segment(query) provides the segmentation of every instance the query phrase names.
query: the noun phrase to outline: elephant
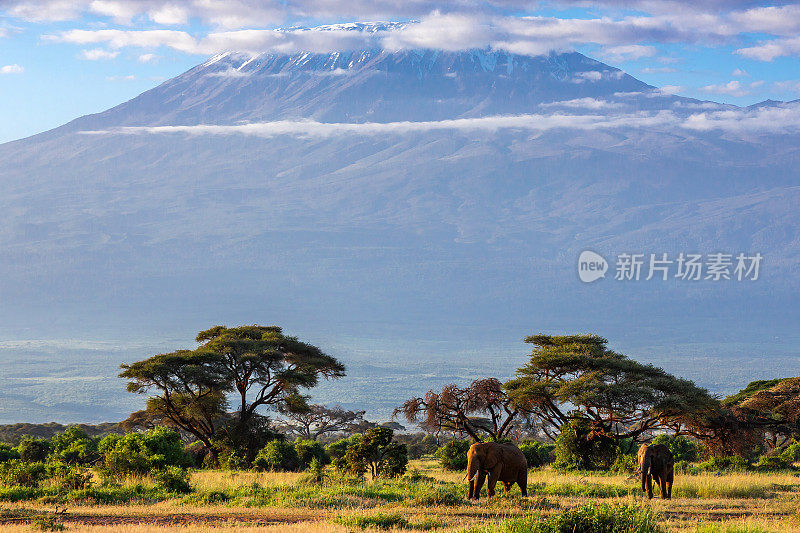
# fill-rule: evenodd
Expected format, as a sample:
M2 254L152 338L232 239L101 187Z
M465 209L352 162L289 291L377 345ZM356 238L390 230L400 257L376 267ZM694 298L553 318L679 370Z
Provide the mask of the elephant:
M494 496L496 483L501 480L507 493L517 482L523 496L527 496L527 475L528 465L525 457L518 447L513 444L490 442L486 443L475 443L469 449L467 455L468 460L467 475L469 482L468 498L477 500L486 477L488 474L488 497Z
M661 444L651 445L643 444L640 448L637 455L641 476L642 492L647 491L648 499L652 499L653 493L652 483L654 479L659 488L662 499L670 499L674 476L674 459L673 455L667 446Z

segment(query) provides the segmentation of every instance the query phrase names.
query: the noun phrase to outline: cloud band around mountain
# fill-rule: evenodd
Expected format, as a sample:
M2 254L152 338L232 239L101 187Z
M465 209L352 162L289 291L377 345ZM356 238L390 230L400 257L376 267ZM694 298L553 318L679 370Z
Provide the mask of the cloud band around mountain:
M311 120L287 120L230 125L189 125L126 127L80 132L89 135L187 134L192 136L207 135L241 135L267 138L284 135L303 137L328 137L342 135L408 134L441 131L473 131L526 130L537 132L561 129L586 131L633 128L674 128L696 132L719 131L731 134L773 133L784 134L800 133L800 103L754 109L729 109L681 115L672 111L623 113L611 115L589 114L538 114L504 115L434 121L415 121L348 123L328 123Z

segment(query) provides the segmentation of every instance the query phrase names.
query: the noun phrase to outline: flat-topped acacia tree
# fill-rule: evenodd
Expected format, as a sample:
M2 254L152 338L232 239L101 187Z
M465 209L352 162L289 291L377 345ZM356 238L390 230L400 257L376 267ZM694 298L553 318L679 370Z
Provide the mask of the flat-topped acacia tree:
M344 365L315 346L283 334L280 327L251 325L231 328L219 326L200 332L195 339L200 344L195 350L181 350L167 354L160 354L132 364L123 364L120 376L129 380L128 391L139 393L157 392L148 402L148 408L198 438L213 452L213 442L218 439L221 427L225 425L227 436L235 440L243 436L250 424L255 424L259 416L256 411L261 407L280 409L306 409L306 398L301 392L317 385L320 378L335 379L345 375ZM229 396L238 398L238 410L232 415L225 414Z
M558 431L571 420L579 418L587 422L593 436L617 439L628 438L637 439L642 435L655 429L674 428L696 417L705 416L719 409L719 402L706 391L689 380L678 378L659 368L637 362L607 348L607 339L594 335L575 335L563 336L535 335L527 338L526 342L535 345L528 364L517 370L517 377L503 385L512 403L522 406L543 422L542 429Z

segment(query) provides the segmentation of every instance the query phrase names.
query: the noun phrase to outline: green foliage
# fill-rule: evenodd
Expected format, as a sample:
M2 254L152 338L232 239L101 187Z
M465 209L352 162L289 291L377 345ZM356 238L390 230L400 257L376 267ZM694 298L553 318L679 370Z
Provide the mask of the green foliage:
M760 526L743 524L706 524L706 525L697 526L696 533L770 533L770 531Z
M386 530L396 528L408 529L410 524L405 518L398 514L377 513L370 515L346 515L335 518L336 523L350 527L355 527L363 529L369 528L382 529Z
M800 461L800 442L793 439L791 443L786 448L782 453L781 456L787 463L794 463Z
M765 472L772 471L787 470L792 468L791 463L787 462L783 456L760 456L757 461L753 466L754 470Z
M735 394L727 397L722 402L722 406L731 406L741 403L760 391L767 390L784 381L787 378L777 378L779 379L753 381L747 385L748 386Z
M52 480L52 484L58 488L65 491L80 490L89 489L92 485L92 473L86 468L59 462L52 462L45 465L46 473L46 477Z
M8 445L0 442L0 463L4 463L16 459L20 459L20 455L17 450L14 449Z
M259 470L280 471L296 471L300 466L300 460L297 452L293 444L280 440L273 440L265 445L258 453L253 464L255 468Z
M340 472L362 477L369 471L373 479L378 477L389 478L399 476L405 473L408 461L406 446L392 441L393 430L382 427L370 428L364 435L356 435L331 444L326 448L332 459L334 465Z
M562 430L556 440L555 449L555 459L553 466L560 470L608 470L614 463L619 453L618 445L613 439L593 432L588 420L581 418L577 418L562 426Z
M25 463L18 459L14 459L7 462L0 464L0 481L4 485L10 487L16 487L14 486L33 488L37 487L42 480L46 477L46 471L44 463Z
M661 434L653 440L652 444L662 444L668 446L676 462L682 461L691 462L697 461L699 457L699 447L697 442L684 436L680 436Z
M553 462L552 455L555 449L555 444L545 444L533 441L520 444L519 448L525 456L528 464L528 468L541 467Z
M467 458L467 453L472 443L470 440L465 440L455 439L446 443L437 450L435 455L439 460L442 467L447 470L453 470L457 471L466 469L468 461Z
M677 422L688 423L712 409L718 408L718 402L704 389L697 387L693 382L670 375L662 369L639 363L607 348L607 339L594 335L574 335L564 336L534 335L525 340L535 346L528 364L517 370L517 377L507 382L505 388L515 405L526 407L532 415L563 431L573 418L566 410L572 409L584 419L598 439L591 439L595 444L601 436L617 439L623 437L634 438L651 429L670 426Z
M156 480L158 484L169 492L185 494L191 492L191 487L189 483L189 474L187 470L175 465L162 468L151 473L152 477Z
M532 516L525 518L506 520L494 525L474 529L472 533L659 533L666 533L665 529L660 526L652 512L632 504L623 505L589 504L579 508L569 509L545 519L540 519Z
M633 473L638 467L638 462L636 456L629 454L619 453L615 459L614 463L610 466L609 471L617 473Z
M307 470L313 461L317 461L320 465L324 466L330 463L331 459L322 444L314 440L306 439L297 439L294 443L294 447L298 457L299 465L301 470Z
M163 427L158 427L144 433L130 433L126 435L110 435L101 441L98 447L103 459L103 473L114 476L144 475L151 471L163 469L169 466L185 466L190 462L184 451L183 444L179 434L173 430Z
M50 442L45 439L38 439L28 436L24 436L21 441L17 449L20 458L25 462L42 462L46 461L51 449Z
M712 457L708 460L699 464L698 467L698 471L721 472L742 472L750 469L750 463L745 459L739 456L729 456L725 457Z
M98 459L97 446L96 442L83 429L78 426L69 426L65 431L54 436L51 442L51 460L72 464L87 465L93 463Z

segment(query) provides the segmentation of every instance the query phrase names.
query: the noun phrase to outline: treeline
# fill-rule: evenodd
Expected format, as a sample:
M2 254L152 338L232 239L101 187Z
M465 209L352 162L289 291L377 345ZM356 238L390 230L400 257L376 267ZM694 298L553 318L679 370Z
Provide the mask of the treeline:
M51 439L56 435L63 432L70 426L53 422L40 424L22 423L0 425L0 442L12 445L16 447L25 436L47 439ZM101 423L96 425L88 424L77 424L77 426L88 435L92 437L101 437L113 433L122 433L126 430L118 423Z
M800 457L800 378L795 377L753 382L740 392L725 399L715 397L689 380L678 378L659 368L637 362L608 348L606 339L593 335L552 336L536 335L525 339L534 347L527 364L518 369L515 377L503 383L496 378L477 379L464 388L453 384L408 400L394 413L434 434L480 440L555 443L549 458L557 468L585 470L629 469L634 463L633 455L641 442L663 441L697 450L697 459L706 459L703 469L769 469L790 468Z

